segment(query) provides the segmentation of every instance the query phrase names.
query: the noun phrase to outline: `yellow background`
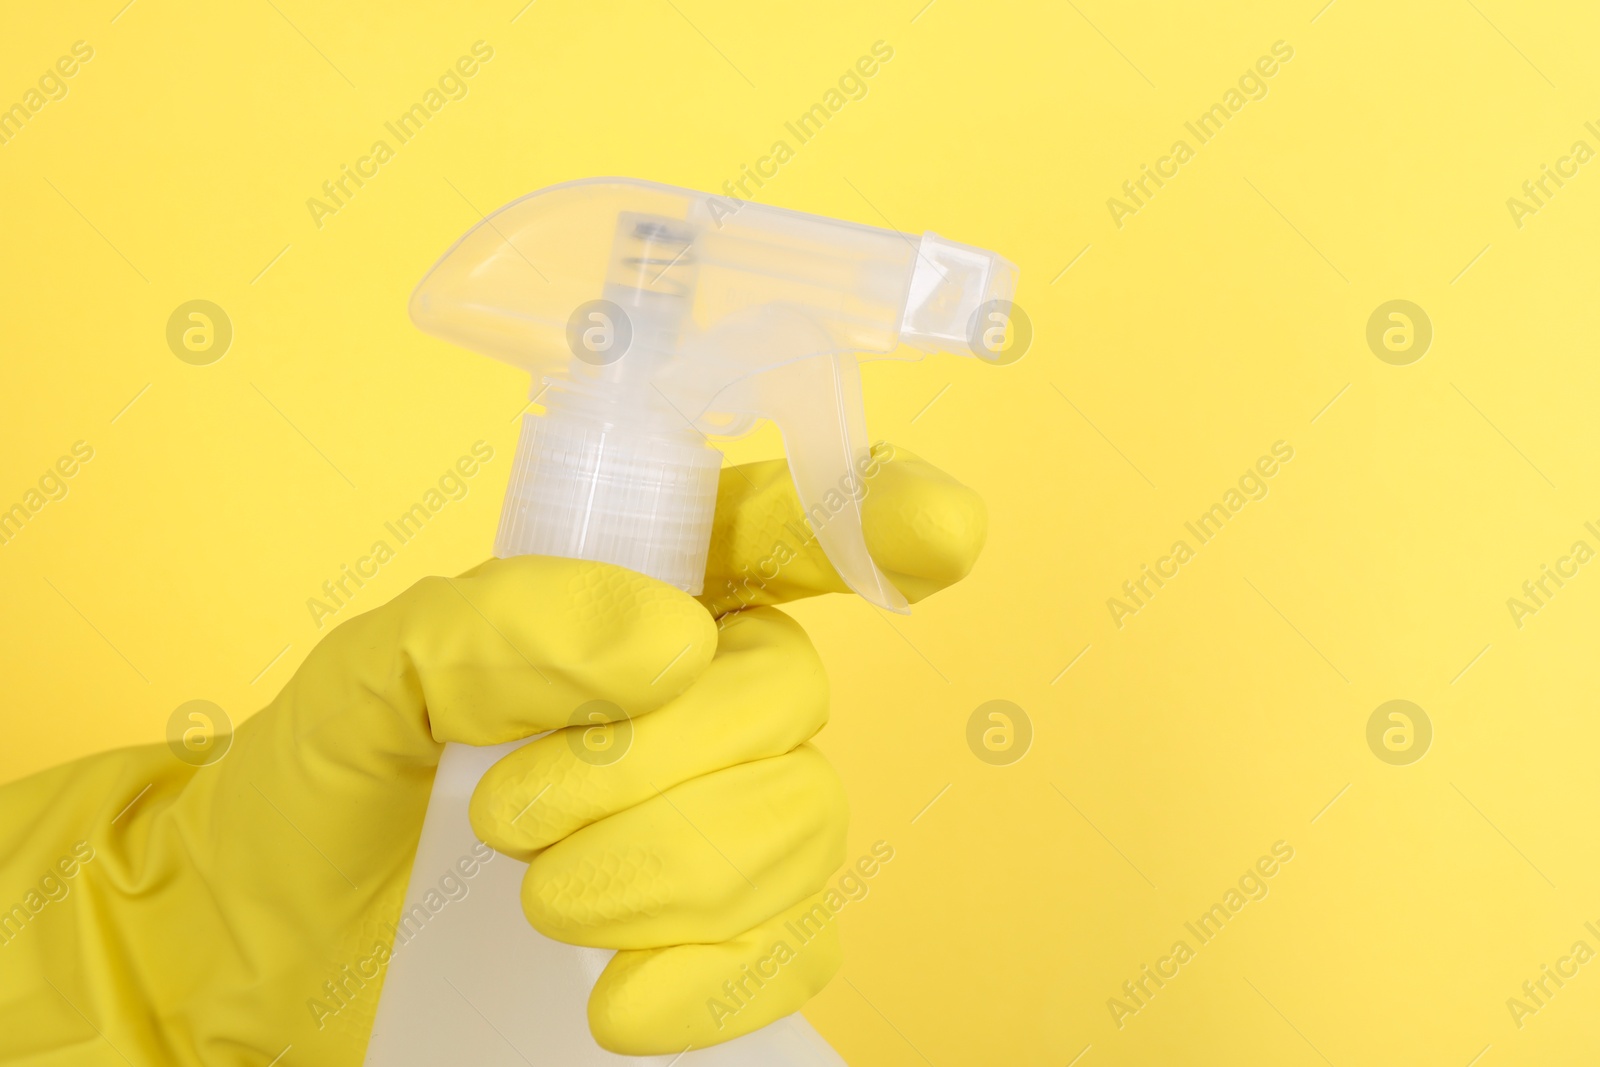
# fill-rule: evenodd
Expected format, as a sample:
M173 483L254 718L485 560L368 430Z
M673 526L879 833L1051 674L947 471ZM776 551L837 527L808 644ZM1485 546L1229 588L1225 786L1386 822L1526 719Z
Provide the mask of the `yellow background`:
M1600 1046L1600 963L1590 963L1519 1030L1505 1003L1600 921L1595 702L1600 564L1589 564L1519 630L1505 602L1600 520L1594 246L1600 235L1600 164L1589 164L1519 229L1505 203L1600 120L1600 19L1590 7L1472 0L1192 4L750 3L674 0L416 5L102 0L10 14L0 47L0 103L16 100L78 39L96 54L1 152L0 506L10 506L78 439L96 455L0 554L7 779L107 747L159 740L176 705L206 697L242 719L282 685L319 636L304 602L481 437L497 457L338 617L381 603L422 575L459 572L488 554L527 382L516 371L425 337L407 322L406 295L436 257L484 213L528 191L580 176L619 174L714 190L758 157L878 39L895 57L758 195L762 202L978 244L1015 260L1036 338L1024 359L1005 368L945 356L866 369L872 428L978 487L990 505L991 542L971 579L901 620L843 598L797 607L832 670L835 718L821 741L848 781L854 856L883 838L897 854L845 914L846 967L807 1014L853 1064L1574 1064ZM495 58L320 230L304 203L481 38ZM1117 628L1105 604L1280 439L1296 456L1140 613ZM1280 839L1296 856L1145 1008L1118 1029L1106 1004ZM1295 58L1136 215L1115 226L1105 203L1281 39ZM163 339L171 310L197 297L225 307L236 329L231 351L210 367L180 363ZM1372 709L1399 697L1425 708L1436 736L1420 763L1387 766L1364 739ZM1397 297L1425 308L1436 336L1419 363L1391 367L1366 347L1368 315ZM1025 708L1035 739L1020 763L990 767L967 749L967 717L991 698ZM732 444L734 460L772 453L773 437Z

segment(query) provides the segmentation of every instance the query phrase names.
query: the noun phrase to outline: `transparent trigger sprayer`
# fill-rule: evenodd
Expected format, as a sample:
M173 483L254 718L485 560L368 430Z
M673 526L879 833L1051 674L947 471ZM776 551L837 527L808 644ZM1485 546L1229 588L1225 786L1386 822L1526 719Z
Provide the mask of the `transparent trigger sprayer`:
M842 493L870 466L858 358L890 356L901 344L925 352L984 354L976 334L1009 314L1017 269L998 255L926 234L920 237L632 179L602 178L565 183L524 196L485 218L436 263L411 298L411 317L426 332L526 368L543 414L525 414L495 545L496 557L537 554L605 561L646 573L692 594L701 593L722 457L707 438L739 436L767 418L780 429L798 496L827 555L849 587L881 608L905 613L907 603L869 557L856 493ZM397 936L367 1054L367 1067L639 1063L688 1067L841 1064L839 1057L798 1014L724 1044L674 1057L624 1057L598 1048L587 1026L587 996L612 952L548 941L521 914L519 886L527 865L504 856L458 868L461 861L487 854L468 824L468 799L485 770L525 740L488 748L448 744L439 764L406 898L407 910L453 871L476 868L468 893Z

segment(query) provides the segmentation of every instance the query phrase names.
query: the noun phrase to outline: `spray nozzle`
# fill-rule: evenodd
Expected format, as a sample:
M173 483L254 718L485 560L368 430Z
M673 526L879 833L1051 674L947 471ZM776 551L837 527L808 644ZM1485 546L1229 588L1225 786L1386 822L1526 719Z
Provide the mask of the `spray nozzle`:
M959 351L972 345L973 324L983 310L1008 311L1015 289L1017 269L1005 259L978 248L957 244L928 233L921 238L901 327L901 342L928 352Z
M1008 312L1017 269L998 255L926 234L919 240L891 231L630 179L592 179L555 186L513 201L472 229L434 266L411 297L411 316L425 331L529 369L546 413L526 416L496 546L497 556L536 553L605 560L648 573L694 593L701 592L721 458L706 435L735 436L770 418L782 432L799 499L821 547L849 586L878 606L905 612L905 600L873 563L862 536L861 505L876 469L866 432L858 359L887 356L903 343L926 352L981 353L977 336L989 314Z

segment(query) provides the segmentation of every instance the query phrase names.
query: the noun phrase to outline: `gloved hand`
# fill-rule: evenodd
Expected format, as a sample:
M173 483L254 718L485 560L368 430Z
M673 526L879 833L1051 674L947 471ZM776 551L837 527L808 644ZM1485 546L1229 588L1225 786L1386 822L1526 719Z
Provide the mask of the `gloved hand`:
M604 698L635 715L633 750L605 769L570 759L571 749L544 738L496 765L473 800L474 825L491 845L532 860L523 905L537 928L568 941L621 948L591 998L591 1023L604 1044L623 1051L658 1051L726 1039L797 1008L837 966L837 945L819 938L723 1030L704 1035L702 985L721 986L724 967L807 902L842 858L845 808L836 778L806 740L826 719L826 681L800 628L768 606L741 612L720 631L714 614L843 588L815 544L799 544L800 511L781 461L725 471L704 605L647 577L602 564L535 557L490 562L455 580L430 579L329 633L274 702L242 725L223 761L194 769L159 744L93 756L0 788L0 910L0 993L0 1062L28 1064L243 1065L360 1065L381 982L368 982L330 1019L309 1006L351 961L392 940L440 748L446 740L489 745L564 726L580 703ZM964 575L984 539L983 508L973 493L903 451L874 477L863 508L869 549L911 600ZM794 558L730 603L718 596L787 539ZM639 861L624 881L596 876L621 856Z
M731 469L722 476L703 601L720 622L715 658L685 695L635 722L627 757L604 765L581 758L570 726L523 747L494 766L478 785L471 808L474 831L500 852L532 860L523 888L523 910L541 934L571 943L619 950L596 985L589 1007L590 1028L601 1045L622 1054L672 1054L729 1040L797 1010L828 981L840 963L836 925L812 914L825 881L844 861L847 808L836 776L807 740L827 721L828 691L823 668L800 626L768 605L846 587L813 540L808 545L787 465L780 460ZM864 524L873 558L912 602L966 575L983 543L986 519L977 496L914 456L881 446L864 505ZM788 924L821 931L800 947ZM795 949L794 958L772 959L779 940ZM724 988L741 980L748 1000ZM713 999L732 1011L707 1011ZM768 973L744 977L764 962Z

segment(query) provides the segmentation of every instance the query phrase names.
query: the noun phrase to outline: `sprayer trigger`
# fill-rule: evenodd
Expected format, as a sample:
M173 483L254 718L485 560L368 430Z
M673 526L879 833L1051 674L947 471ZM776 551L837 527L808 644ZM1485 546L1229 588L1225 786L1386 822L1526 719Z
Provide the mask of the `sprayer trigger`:
M882 463L873 453L867 434L859 364L854 354L828 354L784 363L738 382L719 402L732 402L772 420L783 436L788 462L805 523L846 585L874 605L901 614L910 614L906 599L875 564L866 545L862 510Z

